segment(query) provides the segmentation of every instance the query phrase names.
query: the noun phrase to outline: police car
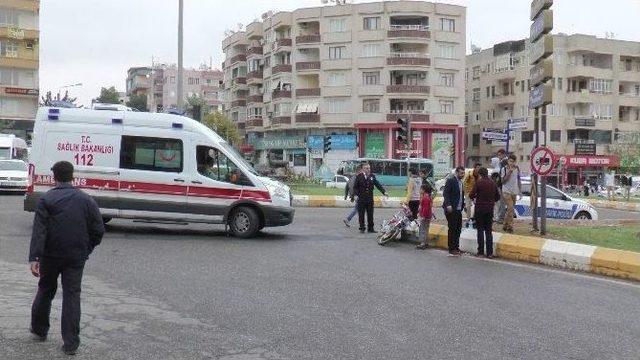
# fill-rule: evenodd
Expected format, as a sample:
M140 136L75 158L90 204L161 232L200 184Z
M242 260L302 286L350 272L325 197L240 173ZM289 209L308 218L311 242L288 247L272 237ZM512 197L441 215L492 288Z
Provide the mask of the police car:
M547 218L554 219L569 219L594 220L598 220L598 214L595 208L587 202L572 198L553 186L547 185L546 189L547 195ZM531 218L531 182L522 182L522 192L523 196L516 202L515 209L515 216L518 218ZM538 196L540 196L541 187L538 185ZM541 205L539 197L538 199L538 206Z

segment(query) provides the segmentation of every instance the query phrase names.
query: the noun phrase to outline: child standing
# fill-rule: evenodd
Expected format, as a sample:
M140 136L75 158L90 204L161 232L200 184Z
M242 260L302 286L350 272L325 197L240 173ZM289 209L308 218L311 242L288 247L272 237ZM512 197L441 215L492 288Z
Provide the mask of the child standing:
M432 197L431 199L432 188L429 183L426 183L421 186L421 195L419 211L420 224L419 231L419 238L421 243L415 247L418 249L423 250L428 247L427 243L429 231L430 222L433 217L434 219L432 208Z

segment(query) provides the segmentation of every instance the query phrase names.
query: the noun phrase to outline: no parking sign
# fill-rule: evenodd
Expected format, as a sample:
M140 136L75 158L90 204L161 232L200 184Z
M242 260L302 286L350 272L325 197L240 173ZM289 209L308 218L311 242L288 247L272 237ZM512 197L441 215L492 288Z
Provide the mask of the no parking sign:
M555 157L553 153L549 148L545 147L539 147L534 149L531 155L531 170L535 173L541 176L547 176L555 167Z

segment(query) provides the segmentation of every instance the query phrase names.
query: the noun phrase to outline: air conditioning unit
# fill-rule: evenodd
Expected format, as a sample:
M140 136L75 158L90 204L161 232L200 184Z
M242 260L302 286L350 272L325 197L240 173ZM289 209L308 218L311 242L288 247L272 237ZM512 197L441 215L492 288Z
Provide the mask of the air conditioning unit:
M33 50L34 48L34 42L28 41L30 42L26 42L26 46L25 44L26 49Z

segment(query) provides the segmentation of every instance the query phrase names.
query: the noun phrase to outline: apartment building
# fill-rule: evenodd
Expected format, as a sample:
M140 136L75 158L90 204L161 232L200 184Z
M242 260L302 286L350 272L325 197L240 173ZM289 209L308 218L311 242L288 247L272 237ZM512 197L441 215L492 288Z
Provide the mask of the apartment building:
M546 143L566 164L563 172L558 174L559 182L570 184L580 184L586 179L600 176L605 169L620 166L620 159L615 153L615 146L624 139L640 139L640 43L601 38L579 34L571 35L559 34L553 36L554 42L553 66L554 76L550 83L554 86L553 103L546 107L547 121ZM477 162L487 163L497 150L506 146L505 142L487 141L481 137L483 129L505 129L509 118L519 119L527 118L527 129L510 133L509 150L514 152L521 162L527 162L534 145L533 110L528 110L530 69L528 57L528 39L497 44L493 48L479 51L467 56L465 73L466 81L467 165ZM530 166L522 165L527 171Z
M27 140L31 139L32 132L39 99L39 81L38 77L39 59L39 1L31 0L0 0L0 133L10 133Z
M147 95L147 108L152 112L158 112L177 107L177 69L175 65L155 64L151 67L133 67L128 70L126 84L127 96L136 95ZM184 96L185 100L194 95L204 98L211 111L221 110L222 102L219 98L219 86L222 79L222 72L204 67L198 69L184 69Z
M359 157L400 158L407 156L407 151L396 139L397 119L402 118L411 120L413 132L413 145L408 155L435 159L437 172L444 172L463 160L464 120L464 66L466 8L458 6L417 1L388 1L309 8L264 15L262 21L249 23L244 30L229 35L223 40L224 62L224 110L246 134L247 150L257 163L267 163L272 160L287 161L297 172L311 174L321 170L335 171L340 161ZM332 148L326 155L322 149L322 137L326 135L332 135Z

